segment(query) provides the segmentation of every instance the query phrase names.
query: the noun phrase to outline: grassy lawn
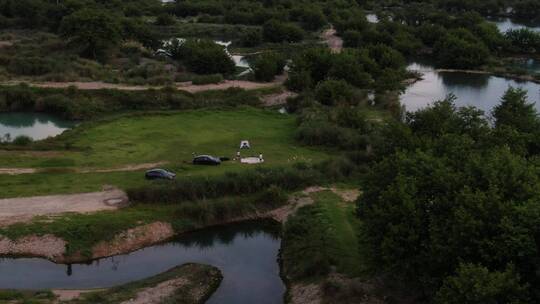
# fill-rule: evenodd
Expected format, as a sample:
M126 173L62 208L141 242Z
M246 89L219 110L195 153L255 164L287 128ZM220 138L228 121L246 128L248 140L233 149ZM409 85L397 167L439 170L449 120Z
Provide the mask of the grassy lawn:
M46 170L44 173L14 176L0 175L0 197L10 197L62 193L69 193L99 190L105 184L118 186L122 188L140 185L145 182L140 172L90 173L76 173L77 170L89 170L117 168L129 165L158 162L168 162L164 167L174 170L179 175L205 175L220 174L226 171L236 171L254 167L239 164L238 162L226 162L217 167L194 166L190 164L193 154L208 154L219 156L234 157L242 139L250 139L252 150L244 150L243 155L257 156L262 153L265 159L264 166L284 165L298 161L317 162L324 159L328 155L323 151L299 145L294 141L295 120L294 116L280 114L274 111L246 107L228 111L224 110L214 111L201 110L171 113L158 113L143 115L128 115L112 120L86 123L60 136L54 140L61 145L68 143L74 148L67 150L41 153L37 152L3 151L0 155L0 168L40 168Z

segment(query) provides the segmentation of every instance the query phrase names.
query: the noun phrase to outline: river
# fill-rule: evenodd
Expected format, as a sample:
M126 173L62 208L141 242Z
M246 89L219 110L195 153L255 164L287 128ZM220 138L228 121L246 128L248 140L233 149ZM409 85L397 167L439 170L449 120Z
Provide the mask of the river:
M0 260L0 288L27 289L47 289L56 288L79 289L109 287L149 277L163 272L175 266L190 262L212 265L220 269L224 277L222 283L207 303L231 304L236 303L251 303L272 304L283 303L285 288L279 274L278 254L281 241L275 227L270 227L266 224L245 223L234 225L207 229L185 235L175 240L162 244L153 246L128 254L97 260L87 264L62 265L53 263L45 259L29 258L14 259L8 258Z

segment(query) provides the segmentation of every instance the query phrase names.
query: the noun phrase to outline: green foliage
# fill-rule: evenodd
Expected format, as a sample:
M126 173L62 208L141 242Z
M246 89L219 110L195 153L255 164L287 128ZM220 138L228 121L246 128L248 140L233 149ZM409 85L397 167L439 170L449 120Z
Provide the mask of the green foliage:
M297 26L293 24L283 23L282 21L274 20L270 20L263 25L263 37L265 41L277 43L286 42L298 42L302 40L304 35L303 31Z
M510 30L505 33L505 37L510 43L512 48L514 48L514 51L521 52L530 53L534 53L540 50L540 33L534 31L526 28L520 28L522 29Z
M458 269L456 275L448 277L437 294L435 302L439 304L453 304L468 303L472 304L495 303L511 303L515 304L526 303L530 301L527 296L527 287L522 285L519 278L514 269L510 267L503 272L490 272L487 268L471 264L462 264Z
M282 75L286 62L284 57L280 54L272 52L268 52L258 56L254 63L251 66L256 80L261 81L269 82L273 80L276 75Z
M485 45L485 44L466 29L461 28L450 32L436 43L434 47L434 53L437 54L437 61L439 65L450 68L471 69L478 67L486 63L490 55L489 49Z
M31 137L23 135L20 135L14 138L12 142L12 143L17 146L27 146L31 144L33 140L32 139Z
M176 17L168 14L159 14L156 19L155 24L161 26L171 26L175 24L176 22Z
M540 126L540 119L537 112L536 112L534 103L528 103L527 96L527 91L519 88L514 88L510 87L502 98L502 100L500 104L494 108L493 113L496 127L501 127L505 126L514 128L520 132L531 133L537 131Z
M385 134L394 133L380 146L374 146L374 152L380 160L372 166L363 183L364 194L358 202L358 214L365 224L368 241L377 267L407 282L407 286L419 289L430 298L444 285L439 297L440 303L487 303L491 299L507 298L510 303L522 285L524 292L538 290L539 282L535 274L540 267L537 259L540 215L538 202L540 198L540 178L534 159L539 149L515 149L513 142L531 134L532 130L516 128L503 137L499 126L490 127L482 112L474 108L456 109L451 98L409 115L406 123L390 128ZM524 93L510 88L495 114L512 127L522 116L534 125L538 124L524 100ZM477 268L458 270L462 263L471 263L486 266L486 271ZM496 273L510 264L515 265L515 275ZM472 280L477 280L479 284L468 284ZM456 273L456 278L446 278Z
M214 74L212 75L203 75L197 76L192 79L192 83L195 85L215 84L222 82L224 79L222 75L220 74Z
M200 40L191 39L184 41L174 40L170 48L170 51L174 59L181 61L185 65L193 72L200 74L218 74L218 73L226 75L232 74L235 70L235 65L233 61L226 52L224 47L219 45L212 41L208 40Z
M282 188L285 190L294 190L312 184L318 176L317 172L312 170L303 170L279 168L257 168L256 170L252 170L241 172L230 172L223 176L188 178L180 178L172 184L162 185L152 185L128 190L128 195L132 201L147 203L178 203L191 200L192 201L229 195L254 193L262 190L274 185Z
M332 106L338 104L350 104L354 102L354 93L352 87L346 82L342 80L328 80L321 82L317 85L315 95L316 100L322 104L328 106Z
M106 11L93 9L83 9L63 18L60 30L63 37L65 37L72 46L81 49L83 55L93 58L98 58L104 56L107 50L119 44L122 38L119 20Z

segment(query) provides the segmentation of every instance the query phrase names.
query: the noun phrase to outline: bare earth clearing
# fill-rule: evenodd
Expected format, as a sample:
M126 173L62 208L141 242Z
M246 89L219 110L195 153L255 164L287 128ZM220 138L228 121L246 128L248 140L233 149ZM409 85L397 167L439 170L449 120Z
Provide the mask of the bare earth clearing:
M106 191L89 193L66 195L61 195L43 196L20 198L0 199L0 226L7 226L14 223L29 221L35 216L52 215L56 215L70 212L85 213L108 210L115 210L127 204L128 200L127 196L123 191L116 189L112 189Z

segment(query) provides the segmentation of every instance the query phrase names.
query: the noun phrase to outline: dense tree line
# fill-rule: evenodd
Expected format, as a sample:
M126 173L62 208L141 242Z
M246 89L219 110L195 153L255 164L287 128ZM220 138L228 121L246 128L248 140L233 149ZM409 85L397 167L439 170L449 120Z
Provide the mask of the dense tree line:
M367 241L377 267L406 283L411 290L417 290L425 299L439 303L537 303L540 299L539 254L540 242L540 177L538 173L538 161L540 137L540 119L533 106L527 103L526 91L510 88L493 112L493 125L488 122L481 111L473 107L455 108L452 98L438 102L430 107L408 115L405 123L386 126L384 142L374 145L374 155L378 160L369 170L362 187L364 194L358 202L358 214L365 224Z

